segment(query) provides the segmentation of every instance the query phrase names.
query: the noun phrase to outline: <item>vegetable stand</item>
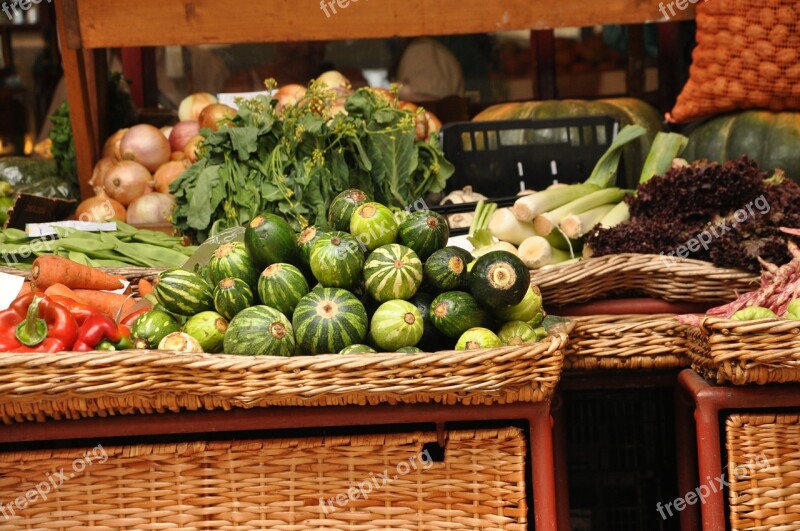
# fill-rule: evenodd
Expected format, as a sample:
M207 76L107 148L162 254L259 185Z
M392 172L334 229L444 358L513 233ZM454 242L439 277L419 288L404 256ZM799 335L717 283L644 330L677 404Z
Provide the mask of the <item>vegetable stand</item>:
M90 197L92 190L88 183L105 133L100 126L105 111L101 88L106 68L104 55L97 52L103 48L116 47L317 40L476 33L517 29L544 29L602 24L633 24L664 19L656 3L644 3L637 0L619 0L602 5L590 0L566 0L555 5L546 2L517 0L500 3L475 0L444 0L437 2L394 0L378 3L355 3L327 18L318 5L275 0L267 1L247 0L241 1L186 0L179 2L164 2L149 0L133 3L117 0L65 0L56 4L60 38L75 136L78 168L83 196ZM693 12L691 3L689 9L677 12L672 21L692 18ZM552 73L544 71L537 82L554 81ZM415 24L408 24L407 14L414 13Z

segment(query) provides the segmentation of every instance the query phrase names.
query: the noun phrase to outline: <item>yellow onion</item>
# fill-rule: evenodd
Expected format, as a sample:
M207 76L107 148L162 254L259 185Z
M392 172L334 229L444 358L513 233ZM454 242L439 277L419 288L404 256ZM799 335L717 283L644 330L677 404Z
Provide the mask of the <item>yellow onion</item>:
M110 158L117 161L122 159L120 148L120 143L124 135L127 133L128 129L121 129L109 137L105 143L102 154L103 158Z
M109 197L118 200L124 207L130 205L134 200L151 191L152 177L148 169L136 162L127 160L123 160L116 163L106 175L103 183L103 187Z
M78 207L76 211L75 216L78 221L93 222L105 222L113 220L126 221L126 211L123 205L117 201L107 196L103 189L99 188L95 188L95 196L84 200Z
M231 119L236 115L236 110L224 104L216 103L208 106L202 111L198 119L200 128L203 129L207 128L213 131L217 131L220 126L233 126Z
M136 161L152 172L164 163L169 160L171 152L170 143L161 131L152 125L140 124L130 128L123 137L120 143L120 150L122 159Z
M186 157L190 163L195 163L200 157L199 149L201 148L204 139L202 135L197 135L191 139L187 143L185 148L184 153Z
M171 195L157 192L152 192L142 196L130 204L127 210L127 223L131 224L140 225L162 224L169 223L175 204L174 199Z
M199 134L199 122L192 120L190 121L184 121L180 122L174 126L169 137L171 147L174 153L183 151L186 145L191 138Z
M179 110L179 120L181 121L198 120L201 112L209 105L218 102L217 98L213 95L209 93L196 93L188 96L180 103Z
M156 192L165 193L169 193L169 187L171 183L181 175L190 164L185 160L180 160L178 161L171 161L164 164L159 168L153 176L154 184L154 188Z
M93 170L93 173L89 183L93 187L102 187L104 182L105 176L112 169L116 162L113 158L105 157L98 161Z

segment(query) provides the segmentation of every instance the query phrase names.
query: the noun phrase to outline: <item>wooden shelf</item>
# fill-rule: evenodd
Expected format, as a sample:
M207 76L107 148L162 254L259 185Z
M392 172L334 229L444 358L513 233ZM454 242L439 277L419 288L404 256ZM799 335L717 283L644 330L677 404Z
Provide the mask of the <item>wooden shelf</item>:
M62 0L56 4L68 91L72 112L81 187L84 196L93 193L87 183L102 140L103 106L100 81L105 77L104 56L91 50L116 47L216 44L346 39L479 33L525 29L532 30L603 24L634 24L664 21L657 3L650 0L561 0L557 2L541 0L372 0L331 0L327 4L327 16L316 1L279 0L87 0ZM689 9L678 13L671 21L693 18L694 13L690 3Z

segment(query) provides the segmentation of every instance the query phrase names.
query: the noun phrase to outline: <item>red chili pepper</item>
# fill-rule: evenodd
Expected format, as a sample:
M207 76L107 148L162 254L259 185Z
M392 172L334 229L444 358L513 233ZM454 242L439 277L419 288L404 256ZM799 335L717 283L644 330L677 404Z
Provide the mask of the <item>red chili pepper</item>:
M31 293L21 297L14 301L9 309L0 313L0 352L28 353L33 352L54 352L67 351L72 348L78 333L78 326L75 319L65 307L39 294Z

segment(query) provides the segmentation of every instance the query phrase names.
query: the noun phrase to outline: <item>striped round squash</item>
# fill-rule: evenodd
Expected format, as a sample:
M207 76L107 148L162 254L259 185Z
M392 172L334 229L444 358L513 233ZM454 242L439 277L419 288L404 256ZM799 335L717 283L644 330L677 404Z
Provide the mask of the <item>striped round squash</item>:
M409 248L398 244L390 244L375 249L369 256L364 267L364 277L366 288L372 297L379 302L397 299L405 300L412 297L418 289L422 281L423 273L422 263L416 253Z
M290 264L282 263L276 263L267 267L262 273L258 281L258 292L260 300L263 304L278 310L288 316L292 315L297 304L309 291L309 286L302 272L296 267Z
M415 305L409 302L401 300L392 300L382 304L372 317L371 326L371 335L379 347L386 352L393 352L404 347L413 347L422 339L424 325L422 316Z
M411 213L409 217L400 224L398 235L398 243L407 246L416 252L420 259L424 261L435 252L445 247L449 238L450 231L447 222L440 214L431 211L424 210Z
M219 282L213 293L214 302L214 306L217 312L227 319L230 320L243 310L253 305L254 301L254 296L250 287L242 280L238 278L226 278Z
M179 315L190 316L205 311L214 309L213 288L205 279L193 272L182 269L170 269L160 273L154 288L153 293L158 301L168 312Z
M296 347L292 324L281 312L267 306L254 306L241 312L230 322L223 341L225 354L233 354L257 356L267 355L288 357L294 355Z
M323 286L349 289L353 289L361 282L364 263L364 254L357 240L349 234L338 231L334 231L321 235L311 249L310 264L313 275Z
M353 294L346 290L337 288L323 288L314 290L303 297L296 306L292 321L298 346L302 353L313 354L337 353L348 346L363 342L367 334L368 319L364 306Z
M217 285L222 280L228 278L238 278L246 282L252 289L256 288L259 276L259 272L253 261L250 257L244 243L240 242L232 242L220 245L212 256L209 262L209 272L211 281L213 285Z

